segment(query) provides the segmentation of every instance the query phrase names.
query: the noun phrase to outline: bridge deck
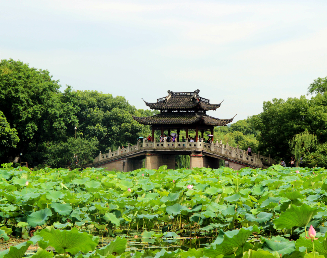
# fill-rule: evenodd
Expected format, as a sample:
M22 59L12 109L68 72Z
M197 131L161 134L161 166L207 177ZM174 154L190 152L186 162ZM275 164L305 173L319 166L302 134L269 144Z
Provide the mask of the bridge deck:
M275 163L270 157L266 157L259 154L254 154L251 156L247 155L246 151L217 142L211 144L203 142L148 142L143 139L143 142L139 142L135 145L129 145L125 148L118 148L118 150L111 152L109 149L109 152L104 154L100 153L94 160L93 166L100 166L103 164L113 162L120 159L133 158L144 155L147 153L156 153L176 155L189 155L193 153L200 153L204 155L247 166L257 168L261 168L269 166Z

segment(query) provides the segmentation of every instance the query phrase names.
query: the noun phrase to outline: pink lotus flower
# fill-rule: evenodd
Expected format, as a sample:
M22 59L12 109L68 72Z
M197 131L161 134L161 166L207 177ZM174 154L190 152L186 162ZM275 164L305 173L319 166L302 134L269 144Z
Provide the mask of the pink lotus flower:
M175 183L175 180L173 180L173 183Z
M310 236L305 238L310 239L312 240L313 243L313 241L318 239L319 238L315 238L316 234L316 232L312 225L311 225L308 232L309 235Z
M296 172L298 175L299 171L299 170L297 170Z
M144 176L144 174L141 175Z
M193 189L193 185L188 185L187 188L191 190Z
M131 192L131 188L128 188L128 191Z
M25 184L27 187L29 184L29 182L27 180Z

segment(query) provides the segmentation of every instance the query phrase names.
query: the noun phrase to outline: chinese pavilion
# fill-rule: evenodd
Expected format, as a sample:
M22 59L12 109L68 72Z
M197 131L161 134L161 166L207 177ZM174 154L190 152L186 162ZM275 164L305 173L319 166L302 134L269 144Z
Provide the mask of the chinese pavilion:
M171 130L177 130L177 135L179 138L180 130L186 130L186 139L188 138L189 130L195 130L195 139L198 140L199 132L201 132L203 137L203 132L210 131L213 136L213 130L215 126L224 126L233 121L234 117L230 119L219 119L206 115L206 111L215 110L220 107L221 104L211 104L209 100L199 96L200 89L193 92L173 92L168 89L168 96L158 99L156 103L151 103L144 101L149 108L161 111L156 115L148 117L132 117L139 123L152 126L152 139L154 139L154 134L155 130L160 130L162 136L165 130L168 130L168 135L170 135ZM180 141L178 137L176 141Z

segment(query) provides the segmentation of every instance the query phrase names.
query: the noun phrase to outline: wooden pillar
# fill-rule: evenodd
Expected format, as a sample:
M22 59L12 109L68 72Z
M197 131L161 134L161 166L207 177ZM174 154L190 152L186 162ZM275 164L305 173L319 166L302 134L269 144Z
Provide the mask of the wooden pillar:
M180 132L180 129L177 129L177 142L181 141L180 140L179 136Z
M199 141L198 140L198 127L196 127L196 133L195 142Z
M152 142L154 142L154 129L152 125Z
M186 140L188 140L188 128L186 128Z

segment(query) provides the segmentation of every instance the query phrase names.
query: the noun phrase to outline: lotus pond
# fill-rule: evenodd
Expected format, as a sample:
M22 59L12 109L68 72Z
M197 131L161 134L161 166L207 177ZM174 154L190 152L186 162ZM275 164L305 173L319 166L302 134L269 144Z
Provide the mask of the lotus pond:
M227 168L214 169L206 168L167 170L165 166L155 170L142 169L123 173L92 168L71 171L67 169L48 169L34 171L24 167L13 168L5 164L0 171L0 244L5 251L0 252L0 257L138 257L323 257L327 257L326 221L327 215L327 177L326 170L321 168L286 168L276 165L264 170L247 168L237 171ZM4 247L16 239L26 239L22 243L6 249Z

